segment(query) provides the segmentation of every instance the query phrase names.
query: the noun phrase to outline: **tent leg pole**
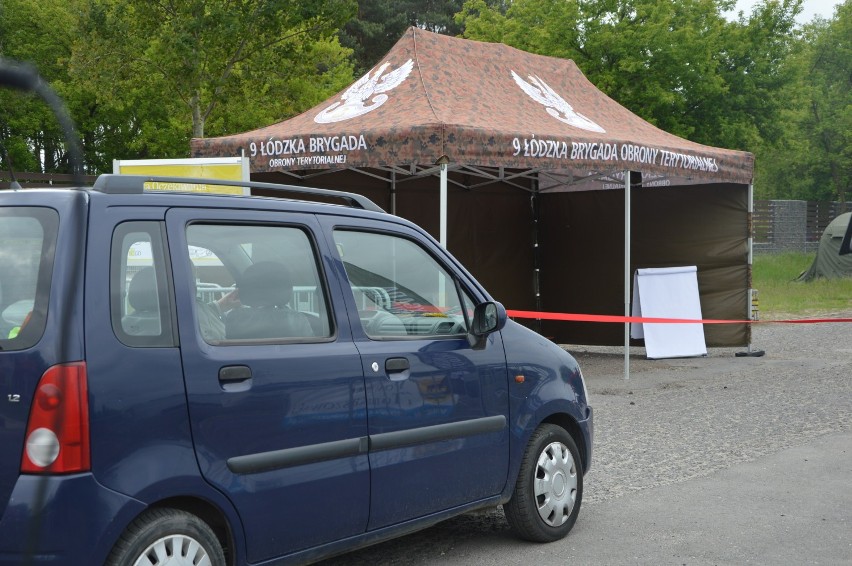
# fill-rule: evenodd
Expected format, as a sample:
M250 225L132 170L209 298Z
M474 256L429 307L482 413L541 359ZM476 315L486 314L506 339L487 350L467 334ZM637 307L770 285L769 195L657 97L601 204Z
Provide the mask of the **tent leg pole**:
M397 205L396 200L397 196L396 191L396 171L391 171L391 214L396 215L396 211Z
M534 272L534 289L536 310L540 313L543 309L541 291L541 263L539 243L539 239L540 201L539 203L540 194L538 191L538 182L536 179L536 191L531 194L531 203L533 219L533 250ZM536 319L535 324L535 329L538 333L542 333L542 319Z
M440 163L440 170L440 236L439 240L442 247L447 248L447 163Z
M630 170L624 171L625 183L625 214L624 221L625 229L624 252L624 317L630 317L630 270L631 248L631 197ZM630 365L629 354L630 327L629 323L625 322L624 327L624 380L629 380Z
M757 291L752 288L753 282L753 219L754 215L753 198L753 184L749 184L748 189L748 201L747 205L748 219L747 223L749 232L747 237L748 247L748 256L747 261L748 269L747 292L747 307L746 318L749 320L757 320L757 311L755 310L756 294ZM747 350L734 353L736 357L761 357L766 353L762 350L754 350L752 346L753 332L753 326L749 325L747 332L748 337L747 344Z

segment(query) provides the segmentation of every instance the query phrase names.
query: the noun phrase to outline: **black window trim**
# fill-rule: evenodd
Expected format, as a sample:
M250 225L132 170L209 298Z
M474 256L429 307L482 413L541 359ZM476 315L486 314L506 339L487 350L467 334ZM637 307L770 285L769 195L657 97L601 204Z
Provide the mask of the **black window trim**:
M174 295L173 276L168 248L168 241L164 220L132 220L128 219L117 224L113 230L110 255L110 315L113 331L117 339L126 346L146 348L163 347L179 347L179 342ZM124 276L122 268L123 241L126 236L135 232L142 232L150 235L153 266L157 280L158 298L160 305L160 323L163 331L160 335L148 336L137 336L124 332L122 324L121 308L124 297L120 291L120 278ZM125 287L124 294L128 291Z

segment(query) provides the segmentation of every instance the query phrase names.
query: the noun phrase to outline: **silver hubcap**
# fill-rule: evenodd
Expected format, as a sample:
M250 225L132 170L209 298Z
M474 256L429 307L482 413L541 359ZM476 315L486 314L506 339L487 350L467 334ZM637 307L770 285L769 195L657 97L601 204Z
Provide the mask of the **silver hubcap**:
M574 507L577 493L577 472L574 460L567 446L558 441L550 444L543 450L538 459L534 484L534 491L538 512L543 521L554 528L566 523Z
M135 562L133 566L211 566L211 562L207 552L202 545L192 538L184 535L171 535L160 539L149 546Z

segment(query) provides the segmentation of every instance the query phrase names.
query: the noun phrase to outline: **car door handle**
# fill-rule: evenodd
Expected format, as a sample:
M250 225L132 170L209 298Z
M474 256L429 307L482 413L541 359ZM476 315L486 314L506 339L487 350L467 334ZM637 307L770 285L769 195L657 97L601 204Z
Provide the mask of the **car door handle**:
M410 372L410 364L407 358L401 357L403 358L388 358L385 363L385 369L389 378L393 381L408 379Z
M227 366L220 368L218 378L220 385L225 392L235 392L248 390L251 387L252 377L251 369L247 366L239 365L237 366Z

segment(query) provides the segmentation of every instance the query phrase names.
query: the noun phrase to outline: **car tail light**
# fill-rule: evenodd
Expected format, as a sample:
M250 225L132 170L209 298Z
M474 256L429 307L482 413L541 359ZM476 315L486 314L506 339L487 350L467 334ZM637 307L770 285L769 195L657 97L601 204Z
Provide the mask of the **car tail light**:
M44 373L39 382L31 408L27 428L25 449L22 457L21 473L72 473L90 470L89 422L86 366L84 361L53 366Z

